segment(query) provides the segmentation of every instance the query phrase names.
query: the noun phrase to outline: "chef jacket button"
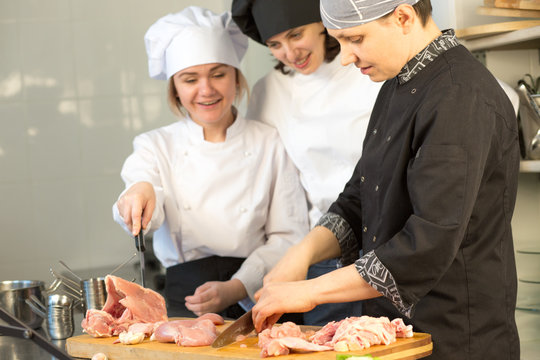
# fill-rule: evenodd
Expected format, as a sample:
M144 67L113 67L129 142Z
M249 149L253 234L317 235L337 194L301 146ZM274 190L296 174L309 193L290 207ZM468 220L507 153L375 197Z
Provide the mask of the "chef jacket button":
M373 237L372 241L375 242L376 242L376 236L373 236Z
M191 210L191 207L188 205L184 205L184 210Z
M376 127L373 131L374 136L376 133L377 135L377 131Z
M243 154L246 156L246 157L251 155L251 152L247 151Z
M365 225L363 228L363 232L367 232L367 228L368 229Z
M188 154L188 151L184 151L184 156L188 156L189 152Z
M375 187L375 191L378 191L379 190L379 186L377 184Z
M365 177L363 176L361 176L361 182L364 182L365 181Z
M411 94L415 94L417 90L415 89L417 88L413 88L411 91Z
M243 207L241 209L240 207L240 212L243 213L247 212L247 209Z
M391 138L391 136L388 136L386 140L388 142L390 142Z

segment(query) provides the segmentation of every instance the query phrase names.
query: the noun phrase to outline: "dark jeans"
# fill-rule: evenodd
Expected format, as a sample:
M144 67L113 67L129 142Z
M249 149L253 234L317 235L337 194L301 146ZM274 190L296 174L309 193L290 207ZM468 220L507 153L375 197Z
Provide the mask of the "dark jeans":
M324 304L317 306L312 310L304 314L304 324L311 325L323 326L332 321L338 321L347 317L358 316L362 315L362 301L357 301L355 302ZM311 279L320 276L336 269L337 267L337 262L336 258L331 260L327 260L313 265L308 269L308 279Z

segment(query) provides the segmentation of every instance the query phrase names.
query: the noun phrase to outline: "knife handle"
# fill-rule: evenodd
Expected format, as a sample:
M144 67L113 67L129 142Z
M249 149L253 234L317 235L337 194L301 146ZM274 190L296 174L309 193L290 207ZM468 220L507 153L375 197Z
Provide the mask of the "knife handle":
M145 246L143 232L143 230L142 227L138 235L135 236L135 244L137 251L144 252L145 250Z

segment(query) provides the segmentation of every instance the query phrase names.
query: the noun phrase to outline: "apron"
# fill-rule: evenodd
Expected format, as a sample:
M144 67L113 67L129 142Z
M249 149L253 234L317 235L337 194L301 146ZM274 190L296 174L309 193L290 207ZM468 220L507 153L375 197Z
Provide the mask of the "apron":
M227 281L235 274L246 258L226 257L212 256L183 263L166 268L165 296L167 304L168 317L188 317L192 318L197 316L185 307L185 297L193 294L197 287L208 281ZM236 319L247 312L236 303L221 311L219 314L226 319ZM298 325L303 325L303 313L289 313L282 316L278 321L282 323L290 320Z
M225 281L230 280L244 262L245 258L212 256L195 260L175 265L167 268L166 271L165 296L167 304L168 317L198 317L195 314L186 308L184 298L194 293L197 287L209 281ZM219 313L223 318L235 319L242 315L245 311L237 304L233 304Z

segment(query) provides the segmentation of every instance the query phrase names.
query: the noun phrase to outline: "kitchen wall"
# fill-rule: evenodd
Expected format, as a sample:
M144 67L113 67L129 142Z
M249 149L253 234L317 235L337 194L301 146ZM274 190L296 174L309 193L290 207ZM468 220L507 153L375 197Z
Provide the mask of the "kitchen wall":
M31 279L52 280L49 270L50 265L59 270L58 260L62 260L76 270L105 266L114 267L134 253L134 242L112 219L111 206L123 188L119 173L124 160L132 150L132 139L137 134L175 121L165 102L165 82L148 78L143 36L148 27L160 17L170 12L176 12L193 3L220 12L230 9L230 0L183 1L177 0L0 0L0 280ZM271 57L265 47L252 43L243 65L243 71L251 83L263 75L272 64Z

